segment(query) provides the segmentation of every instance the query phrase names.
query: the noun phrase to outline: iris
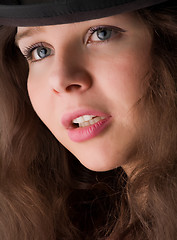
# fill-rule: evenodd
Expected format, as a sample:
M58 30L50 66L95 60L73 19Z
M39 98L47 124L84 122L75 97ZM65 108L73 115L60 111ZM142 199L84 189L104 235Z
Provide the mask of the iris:
M51 51L49 48L41 47L39 47L36 49L38 57L41 58L41 59L46 57L50 55Z
M97 32L97 37L101 40L106 40L110 38L112 33L112 30L110 29L101 28L103 29L99 29Z

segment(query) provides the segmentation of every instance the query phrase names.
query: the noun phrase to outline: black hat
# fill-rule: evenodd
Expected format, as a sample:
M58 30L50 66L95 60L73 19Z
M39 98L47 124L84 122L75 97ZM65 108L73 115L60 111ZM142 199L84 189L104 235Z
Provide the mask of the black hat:
M25 26L39 26L46 25L63 24L68 23L77 22L105 17L113 15L120 13L133 11L158 4L168 0L0 0L0 25Z

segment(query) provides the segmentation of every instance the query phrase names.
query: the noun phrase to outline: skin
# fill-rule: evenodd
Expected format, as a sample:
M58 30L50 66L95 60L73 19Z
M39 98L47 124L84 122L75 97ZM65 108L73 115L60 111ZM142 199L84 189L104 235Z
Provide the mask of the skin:
M29 75L27 83L29 96L35 111L41 119L60 142L79 159L84 166L92 170L99 171L106 171L121 166L128 172L136 151L137 131L138 126L136 126L137 121L140 117L135 105L142 96L143 92L142 85L149 68L150 62L150 53L152 41L151 35L149 31L142 21L133 13L121 14L105 18L70 24L47 26L35 28L19 27L16 40L23 55L26 48L33 44L40 42L45 43L45 47L52 49L52 54L41 60L35 62L36 50L33 53L33 60L28 59L29 65ZM62 116L67 113L75 111L82 108L98 110L112 116L107 128L94 138L81 142L73 142L68 136L68 132L61 123ZM113 31L109 41L101 41L95 32L90 38L88 35L88 28L102 25L107 25L121 28L125 32L119 33ZM28 29L33 29L34 33L20 39L18 36L22 34Z

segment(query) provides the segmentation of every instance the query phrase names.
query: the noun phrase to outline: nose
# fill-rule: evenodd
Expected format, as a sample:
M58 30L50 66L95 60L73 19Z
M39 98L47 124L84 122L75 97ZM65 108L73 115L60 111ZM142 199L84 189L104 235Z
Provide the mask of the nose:
M49 80L51 89L57 94L71 93L75 92L76 93L82 93L86 91L90 88L92 84L92 80L91 76L86 68L86 63L81 55L82 54L77 54L75 50L73 50L67 51L63 49L63 50L59 51L59 53L54 56L54 60L52 66L50 67Z

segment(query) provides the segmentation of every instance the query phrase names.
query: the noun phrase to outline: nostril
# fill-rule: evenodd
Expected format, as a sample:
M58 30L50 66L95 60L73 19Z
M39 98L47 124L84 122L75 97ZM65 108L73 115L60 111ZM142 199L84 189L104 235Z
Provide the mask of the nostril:
M66 90L67 92L80 89L81 87L81 85L77 84L72 84L68 86L67 85Z
M55 71L50 75L49 81L51 89L53 89L53 93L57 95L59 94L63 94L65 92L69 93L76 92L81 93L88 90L92 85L92 79L90 75L86 72L67 72L65 68L64 70L61 70L61 72Z

